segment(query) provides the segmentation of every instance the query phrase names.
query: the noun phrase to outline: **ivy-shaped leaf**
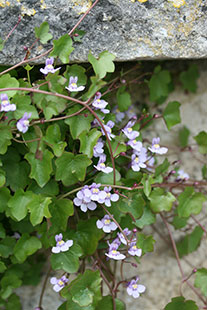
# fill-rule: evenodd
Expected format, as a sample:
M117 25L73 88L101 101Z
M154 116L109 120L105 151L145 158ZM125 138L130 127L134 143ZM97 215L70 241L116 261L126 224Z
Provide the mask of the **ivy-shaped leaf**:
M5 154L7 150L7 148L10 144L11 146L11 141L12 137L11 128L8 126L4 124L0 124L0 133L1 131L0 138L0 154Z
M29 163L31 167L30 178L31 178L35 179L39 186L42 187L48 182L50 178L50 174L51 174L53 170L52 166L52 162L53 154L47 150L44 150L42 159L37 159L33 153L27 153L25 156L26 159Z
M54 40L53 43L53 50L50 54L50 56L57 57L59 57L63 64L68 63L69 61L69 56L72 52L74 49L72 46L73 42L71 38L68 34L65 34L57 40Z
M40 195L35 195L34 194L33 199L27 206L31 214L30 215L30 220L33 226L34 226L41 223L43 219L43 217L50 218L51 216L48 207L52 201L51 198L47 197L43 197Z
M80 141L80 152L86 155L90 158L92 158L93 154L93 149L97 142L99 138L102 134L101 132L94 128L88 132L86 131L82 132L79 137Z
M189 129L185 126L181 129L180 128L179 135L179 140L181 147L186 147L188 144L188 140L190 133Z
M117 97L118 106L120 111L123 112L128 110L131 105L131 97L129 93L125 90L126 88L126 86L124 85L118 89L116 97Z
M47 23L46 21L42 23L39 28L37 27L35 27L35 34L36 38L38 38L42 44L46 44L49 40L51 40L53 36L51 35L53 34L49 33L49 26L48 21Z
M173 205L173 202L176 201L175 195L174 197L173 194L169 192L165 192L165 190L161 188L154 188L149 197L150 202L150 206L153 212L158 213L164 211L170 211Z
M155 69L153 74L149 82L150 98L151 101L154 101L159 103L159 101L163 102L167 97L169 93L169 83L171 82L171 78L170 74L168 70L162 70L160 66L157 66Z
M203 131L201 131L198 135L193 138L196 140L196 141L199 147L199 152L202 154L207 154L207 132Z
M9 206L11 214L17 221L21 221L21 220L26 217L28 211L27 207L30 201L31 202L33 199L33 193L29 191L25 192L21 189L18 189L9 201L8 204L8 208Z
M176 243L177 249L179 253L179 256L182 257L189 254L190 253L194 252L199 246L203 235L203 231L201 227L199 226L197 226L193 231L193 232L187 235L181 240Z
M42 245L40 241L37 237L32 236L32 237L27 234L23 234L19 240L17 242L14 249L14 254L17 259L19 263L23 263L26 259L26 258L34 253L39 249L41 249Z
M13 88L11 87L17 88L19 87L19 83L17 79L13 77L10 76L10 74L5 74L0 77L0 88ZM14 96L17 92L17 90L9 90L11 91L7 91L6 94L7 94L9 98ZM0 94L5 93L3 90L1 93L0 91Z
M62 154L64 150L68 143L61 141L61 133L60 128L58 124L54 124L50 126L49 125L46 132L46 136L43 139L52 149L56 157L60 157Z
M198 68L196 64L192 64L187 71L181 72L180 77L180 81L182 82L183 86L183 88L193 93L195 93L197 89L197 80L199 76L199 73Z
M195 287L200 288L204 296L207 297L207 269L205 268L200 268L202 269L197 269L196 274L196 275L195 284L194 282Z
M99 79L101 79L105 77L108 71L109 72L114 72L115 68L113 61L115 59L115 55L112 54L107 51L103 51L105 52L100 53L98 59L97 59L90 53L89 52L88 59L91 64L92 64L94 71Z
M67 227L68 217L73 215L74 213L74 208L73 203L71 200L67 199L60 199L54 201L53 204L51 204L49 209L51 214L51 221L52 225L57 227L58 231L62 230L65 231Z
M180 114L180 110L179 109L181 104L179 102L175 101L171 102L169 102L163 113L163 115L166 125L169 131L171 128L172 127L181 122Z

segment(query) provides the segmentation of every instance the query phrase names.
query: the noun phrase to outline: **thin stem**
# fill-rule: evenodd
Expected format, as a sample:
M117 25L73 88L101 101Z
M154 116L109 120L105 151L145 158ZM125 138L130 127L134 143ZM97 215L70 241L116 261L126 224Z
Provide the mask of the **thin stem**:
M43 298L47 283L50 273L52 269L51 266L50 267L46 275L42 288L40 296L39 303L38 307L41 309L42 309L42 304Z
M17 23L12 29L6 37L4 41L4 43L5 43L14 31L17 27L21 21L21 17L19 15Z
M194 215L191 215L192 219L199 225L204 232L205 234L206 237L207 235L207 231L204 226L199 222L201 221L198 221Z

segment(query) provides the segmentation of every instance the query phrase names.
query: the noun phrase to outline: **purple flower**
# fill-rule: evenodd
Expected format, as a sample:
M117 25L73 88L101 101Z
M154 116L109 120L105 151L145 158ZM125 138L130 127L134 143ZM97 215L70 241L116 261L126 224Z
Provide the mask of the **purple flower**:
M80 209L84 212L88 211L86 210L88 209L93 211L94 210L98 207L97 206L95 202L91 201L91 198L92 194L90 188L89 190L89 186L85 185L82 190L80 190L77 194L77 196L73 201L76 206L80 206Z
M21 132L25 133L28 129L29 125L29 120L27 120L31 117L31 113L28 114L26 111L23 116L17 123L17 129Z
M104 254L106 255L106 256L115 260L122 260L126 258L126 257L125 255L120 253L120 252L116 250L116 248L109 250L109 252Z
M92 103L93 106L98 109L104 109L108 104L109 103L104 100L99 98L101 98L101 93L99 92L97 92L95 96L94 101Z
M64 87L71 92L75 92L82 91L86 88L83 86L79 86L78 88L77 83L78 79L77 75L76 77L72 77L72 75L69 80L69 84L68 87Z
M42 68L41 67L40 72L44 74L45 75L47 75L49 73L54 73L60 69L62 67L60 67L56 69L55 70L53 66L54 60L54 59L52 56L51 58L47 58L46 61L46 63L44 69Z
M96 145L94 146L93 151L93 156L95 157L99 157L104 153L103 146L104 148L104 144L102 140L102 139L99 139Z
M108 121L106 125L104 125L104 127L107 133L107 135L109 139L110 140L115 137L115 135L111 133L111 130L114 126L115 125L113 121ZM102 134L105 135L105 133L101 127Z
M110 207L111 205L111 201L114 202L118 201L119 199L119 195L115 193L116 194L111 194L110 191L111 191L111 187L104 187L104 190L106 194L106 197L104 202L107 207Z
M130 244L130 246L128 250L128 253L133 256L138 256L139 258L142 254L142 249L137 248L136 243L136 241L132 241Z
M66 242L62 240L63 237L61 233L60 234L55 236L56 244L56 246L54 247L52 247L52 253L58 253L68 251L69 249L73 244L73 240L67 240Z
M178 170L178 174L177 179L178 181L182 180L185 181L189 179L189 175L182 170Z
M104 154L103 153L100 157L99 161L96 167L96 165L93 166L99 171L101 171L107 174L113 171L113 168L109 167L106 167L105 163L106 159L106 155Z
M138 276L134 281L134 279L132 280L128 283L127 292L129 295L135 298L138 298L140 295L140 293L144 293L146 289L146 287L144 285L138 284L137 283L139 279Z
M136 117L136 114L135 107L131 105L129 109L128 110L127 112L126 110L126 114L129 119L134 118L132 117Z
M137 153L133 154L131 158L132 158L132 162L131 163L133 172L134 171L139 171L141 167L142 168L146 168L146 164L145 163L147 159L146 153L145 150L147 149L143 148L139 151L141 152L135 152Z
M116 122L121 122L125 117L125 113L124 112L120 112L120 111L117 107L117 106L112 110L113 114L114 112L116 117Z
M101 220L97 220L96 225L98 229L104 229L102 230L106 233L111 233L109 232L114 231L116 230L118 226L112 221L111 220L110 216L109 215L105 215Z
M139 136L139 132L133 130L132 128L136 122L137 118L135 117L134 116L134 120L128 122L128 123L122 130L122 132L126 135L128 139L133 140L137 137Z
M133 140L129 140L127 143L128 146L129 144L132 148L138 152L140 152L142 147L142 142L138 141L135 139Z
M152 142L152 146L147 148L153 153L162 154L160 155L167 153L168 149L166 147L162 147L159 145L160 141L160 140L159 136L158 138L153 138Z
M125 238L122 233L117 233L117 235L121 242L125 245L127 244L127 242ZM131 232L128 228L127 228L126 227L123 231L126 237L127 236L132 233Z
M116 249L116 251L121 244L121 242L119 238L115 238L111 244L110 244L108 240L107 242L109 247L109 251L113 250L111 249Z
M144 163L147 165L146 169L150 171L154 170L152 168L154 165L155 161L154 157L150 156L151 157L148 157L146 162Z
M11 111L15 111L16 109L16 105L14 104L10 104L7 94L2 94L0 95L1 101L1 103L0 112L4 111L6 112Z
M67 276L63 276L59 279L55 278L57 277L53 277L50 279L50 283L54 285L53 288L54 291L57 292L58 292L63 289L69 280L65 277Z
M91 200L96 201L99 203L104 203L106 196L107 195L105 191L99 189L101 185L102 184L98 184L94 183L88 188L90 188L91 194Z

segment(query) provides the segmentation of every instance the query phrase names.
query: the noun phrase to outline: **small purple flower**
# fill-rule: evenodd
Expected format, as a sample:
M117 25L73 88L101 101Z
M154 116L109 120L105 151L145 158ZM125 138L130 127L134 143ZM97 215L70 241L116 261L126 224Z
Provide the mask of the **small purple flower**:
M122 132L126 135L128 139L133 140L137 137L139 136L139 132L133 130L132 128L136 122L137 118L135 117L134 116L134 120L129 121L127 125L122 129Z
M68 251L69 249L73 244L73 240L67 240L66 242L62 240L63 237L61 233L60 234L55 236L56 244L56 246L54 247L52 247L52 253L58 253Z
M91 200L96 201L99 203L104 203L106 196L107 195L105 191L99 189L101 185L102 184L98 184L94 183L88 188L90 188L91 194Z
M142 148L142 142L141 141L137 141L136 139L132 140L129 140L127 143L127 145L130 145L135 151L140 152Z
M132 160L131 165L133 171L140 171L140 168L146 168L146 164L145 163L147 159L146 155L145 154L140 152L139 155L133 154L131 157Z
M111 205L111 201L114 202L115 202L119 200L119 195L115 193L113 194L110 193L111 189L111 187L104 187L104 190L106 194L106 197L104 202L107 207L110 207Z
M63 276L59 279L55 278L57 277L53 277L50 279L50 283L54 285L53 288L54 291L57 292L58 292L63 289L68 282L69 280L65 277L67 276Z
M96 167L96 165L93 166L99 171L101 171L107 174L113 171L113 168L109 167L106 167L105 163L106 159L106 155L104 154L102 154L99 159L99 161Z
M121 244L121 242L119 238L115 238L111 244L110 245L109 241L107 241L109 248L109 253L112 249L116 249L116 251Z
M106 256L115 260L122 260L126 258L126 257L125 255L120 253L120 252L116 250L116 248L109 250L109 252L104 254L106 255Z
M31 117L31 113L28 114L26 111L23 116L17 123L17 129L21 132L25 133L28 129L29 125L29 120L27 120Z
M47 58L46 61L44 69L43 68L39 69L41 70L39 71L45 75L47 75L49 73L54 73L60 69L62 67L60 67L56 69L55 70L53 66L54 60L54 59L52 56L51 58Z
M152 146L147 148L153 153L162 154L160 155L167 153L168 149L166 147L162 147L159 145L160 141L160 140L159 136L158 138L153 138L152 142Z
M77 75L76 77L72 77L72 75L69 80L69 84L68 87L64 87L71 92L75 92L82 91L85 89L85 86L79 86L78 88L77 83L78 79Z
M128 253L133 256L136 256L141 257L142 253L142 249L137 248L136 243L136 241L132 241L130 244L130 246L128 250Z
M129 295L135 298L137 298L141 295L140 294L145 292L146 288L144 285L138 284L137 283L139 279L138 276L134 281L134 279L132 280L128 283L127 292Z
M97 92L95 96L94 101L92 103L93 106L98 109L104 109L108 104L109 103L104 100L99 98L101 98L101 93L99 92Z
M147 165L146 169L150 171L154 170L152 168L154 165L155 161L154 157L150 156L151 157L148 157L146 162L144 163Z
M0 96L1 100L1 104L0 111L1 112L5 111L3 112L15 111L16 109L16 105L14 104L10 104L7 94L1 94Z
M131 105L129 109L128 110L127 112L126 110L126 114L129 119L134 118L132 117L136 117L136 114L135 107Z
M189 179L189 175L188 174L183 171L185 170L178 170L178 174L177 179L179 181L183 180L181 181L185 181Z
M98 229L104 229L102 230L106 233L111 233L109 232L114 231L116 230L118 226L112 221L109 215L105 215L101 220L97 220L96 225Z
M124 112L120 112L120 111L117 107L116 105L115 108L111 111L114 113L115 113L116 118L116 122L121 122L125 117L125 113Z
M92 211L96 209L97 207L96 203L92 201L91 202L91 198L92 194L90 188L89 190L89 186L85 185L82 190L81 190L77 193L77 197L73 200L74 204L79 207L80 206L81 211L86 212L87 210L88 209Z
M122 233L117 233L117 235L121 242L125 245L127 244L127 242L125 238ZM126 237L127 236L132 233L131 232L128 228L127 228L126 227L123 231Z
M104 127L107 133L107 135L109 139L110 140L115 137L115 135L111 133L111 130L114 126L115 125L113 121L108 121L106 125L104 125ZM101 127L102 134L105 135L105 133Z
M102 140L102 139L99 139L96 145L94 146L93 151L93 156L95 157L99 157L104 153L103 146L104 148L104 144Z

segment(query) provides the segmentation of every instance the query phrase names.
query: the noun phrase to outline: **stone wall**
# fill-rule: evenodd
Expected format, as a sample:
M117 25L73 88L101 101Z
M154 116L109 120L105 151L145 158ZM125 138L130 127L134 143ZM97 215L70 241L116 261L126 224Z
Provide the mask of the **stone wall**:
M186 4L177 9L172 4L178 0L149 0L145 3L141 3L136 0L99 0L98 4L94 7L90 13L81 24L79 28L86 31L83 44L77 44L77 47L71 56L71 60L75 62L86 62L88 53L91 50L93 54L98 55L102 50L107 50L115 54L117 61L123 61L145 59L188 58L202 58L207 57L207 20L206 16L207 8L206 0L187 0ZM14 64L24 59L25 53L24 46L30 47L35 40L34 31L34 27L39 26L43 21L47 21L50 25L51 31L55 39L70 31L84 12L92 5L92 1L88 0L8 0L0 0L0 17L1 23L0 30L0 35L4 40L9 32L16 24L19 16L23 17L21 21L6 43L4 50L0 54L0 64ZM44 51L44 47L37 43L32 51L33 55L38 55ZM45 62L41 58L40 62Z

